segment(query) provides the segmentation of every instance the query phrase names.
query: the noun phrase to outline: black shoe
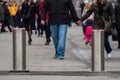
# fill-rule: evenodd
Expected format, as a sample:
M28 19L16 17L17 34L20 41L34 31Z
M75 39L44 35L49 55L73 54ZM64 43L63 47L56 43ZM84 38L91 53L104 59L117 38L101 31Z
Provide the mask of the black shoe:
M38 38L40 35L40 33L38 33Z
M28 42L29 45L31 45L32 39L29 39Z
M7 32L9 31L3 30L0 31L3 32Z
M85 42L86 46L89 42Z
M35 31L35 34L37 34L37 31Z
M43 36L43 34L39 34L41 35L42 38Z
M9 32L12 32L12 29L10 29Z
M47 40L45 44L45 45L49 45L51 41L51 39L47 39Z
M120 46L116 47L119 49L120 49Z
M12 32L12 30L8 31L11 32Z

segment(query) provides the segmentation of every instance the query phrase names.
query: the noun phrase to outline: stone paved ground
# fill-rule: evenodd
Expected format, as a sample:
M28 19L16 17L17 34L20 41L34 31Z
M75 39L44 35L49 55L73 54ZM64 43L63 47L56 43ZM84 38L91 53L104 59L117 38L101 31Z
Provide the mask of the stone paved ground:
M37 35L33 34L33 42L31 46L29 46L26 42L27 48L27 70L31 71L28 73L11 73L8 71L12 70L12 33L8 33L10 32L0 34L0 80L54 80L52 79L59 80L67 80L65 79L74 80L115 80L120 80L120 75L119 77L120 69L120 50L116 49L117 45L117 42L113 42L110 37L110 39L112 48L113 48L112 57L111 59L107 59L105 56L105 71L108 73L102 73L102 76L101 73L89 73L91 70L91 65L90 67L91 61L91 46L83 44L85 43L84 41L81 27L76 27L74 24L72 27L68 29L67 42L65 60L59 60L53 59L54 53L53 43L51 42L52 43L48 46L46 46L44 45L45 41L45 36L41 37L37 37ZM67 71L71 71L75 72L80 71L79 73L75 73L69 72ZM63 72L60 76L59 73L59 72ZM68 72L69 73L65 73L62 71ZM48 72L50 74L47 74L47 70ZM111 73L112 71L115 73ZM82 72L83 70L83 74ZM110 70L111 72L109 72ZM42 73L43 71L43 75ZM54 73L55 72L57 73Z

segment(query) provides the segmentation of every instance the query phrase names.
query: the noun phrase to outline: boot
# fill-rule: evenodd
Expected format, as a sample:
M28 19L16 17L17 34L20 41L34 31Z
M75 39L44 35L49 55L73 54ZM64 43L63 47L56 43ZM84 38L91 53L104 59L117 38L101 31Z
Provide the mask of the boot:
M29 39L28 42L29 45L31 45L32 39Z
M45 45L49 45L51 41L51 39L47 39Z

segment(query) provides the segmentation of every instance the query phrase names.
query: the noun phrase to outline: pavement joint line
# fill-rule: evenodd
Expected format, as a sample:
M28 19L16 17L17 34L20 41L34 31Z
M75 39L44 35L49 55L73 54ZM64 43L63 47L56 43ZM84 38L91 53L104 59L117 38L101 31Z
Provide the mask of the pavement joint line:
M116 77L120 77L120 71L113 71L101 72L97 72L83 71L36 71L22 72L16 72L4 71L0 71L0 76L7 76L20 75L42 75L55 76L107 76Z

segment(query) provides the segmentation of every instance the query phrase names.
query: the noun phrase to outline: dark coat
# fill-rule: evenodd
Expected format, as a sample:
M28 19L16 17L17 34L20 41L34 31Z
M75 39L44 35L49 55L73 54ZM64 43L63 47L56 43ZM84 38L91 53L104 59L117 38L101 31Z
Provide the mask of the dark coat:
M3 23L4 21L4 11L5 11L3 6L1 4L0 6L0 23Z
M120 4L117 4L115 7L115 17L117 26L119 26L119 31L120 29Z
M5 5L3 6L5 11L4 12L4 16L5 20L4 18L4 24L5 24L9 25L10 21L10 13L7 6Z
M116 22L115 21L115 19L113 7L111 3L109 2L107 2L106 5L103 6L103 10L102 15L103 16L99 15L98 6L94 4L91 5L91 7L87 12L81 19L81 21L84 21L86 19L94 12L94 20L93 29L104 29L105 25L103 19L103 18L107 21L109 21L111 18L112 23Z
M118 31L119 37L119 41L120 39L120 3L116 5L115 8L115 17L116 23L116 27Z
M73 5L71 0L45 0L42 10L42 12L41 19L44 20L45 20L45 15L48 10L49 16L49 23L52 24L69 24L69 12L70 10L73 20L76 21L80 19L78 18Z
M32 2L29 6L27 3L23 3L22 8L22 13L21 11L22 14L24 26L27 28L25 29L29 29L29 28L33 30L35 29L35 19L36 9L36 5L33 3ZM29 18L28 19L24 19L23 15L24 16L27 16L28 12L29 14ZM30 10L30 8L31 8L31 9Z
M22 16L22 11L20 10L18 10L16 16L16 25L19 27L23 27L23 21L21 20Z

